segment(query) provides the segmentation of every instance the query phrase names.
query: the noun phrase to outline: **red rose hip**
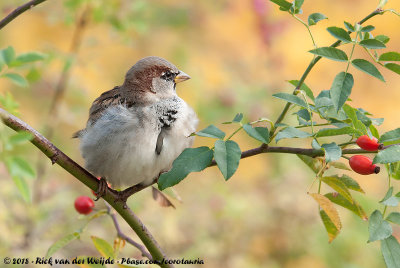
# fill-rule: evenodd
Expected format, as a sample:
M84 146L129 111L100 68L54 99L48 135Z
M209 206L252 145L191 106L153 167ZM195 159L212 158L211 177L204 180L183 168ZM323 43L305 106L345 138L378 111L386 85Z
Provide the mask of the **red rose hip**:
M94 206L95 205L93 200L90 197L86 196L81 196L77 198L76 199L74 205L78 213L87 215L87 214L91 213Z
M378 140L374 137L372 137L372 139L367 135L363 135L358 138L356 142L360 148L361 148L368 151L376 151L383 148L383 144L378 143Z
M371 159L363 155L355 155L350 158L349 162L351 169L357 173L364 175L369 175L375 173L377 173L376 174L380 172L380 167L374 164L373 164Z

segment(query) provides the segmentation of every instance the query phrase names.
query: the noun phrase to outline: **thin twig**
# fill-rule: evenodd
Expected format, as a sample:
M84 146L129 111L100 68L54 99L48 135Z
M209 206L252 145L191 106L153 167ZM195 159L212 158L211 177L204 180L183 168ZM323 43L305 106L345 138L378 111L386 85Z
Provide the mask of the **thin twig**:
M111 209L111 206L106 203L107 211L108 215L109 214L113 221L115 228L117 232L117 236L135 247L141 252L143 257L147 257L150 260L152 260L152 256L151 255L146 249L144 246L136 242L132 239L123 233L120 228L116 215Z
M48 157L50 158L53 164L58 164L64 169L92 190L96 191L98 188L99 182L96 177L95 177L60 150L42 135L22 120L12 115L0 107L0 118L4 123L6 125L16 131L25 131L31 133L33 136L32 143ZM116 202L118 195L111 191L107 191L106 195L102 197L106 201L116 210L135 232L142 241L151 254L154 260L161 261L167 258L158 244L145 225L141 221L132 211L129 207L125 209L121 202ZM172 264L162 262L159 266L169 268L174 267Z
M20 6L14 10L8 15L0 21L0 30L13 20L26 11L39 4L47 0L32 0L21 6Z

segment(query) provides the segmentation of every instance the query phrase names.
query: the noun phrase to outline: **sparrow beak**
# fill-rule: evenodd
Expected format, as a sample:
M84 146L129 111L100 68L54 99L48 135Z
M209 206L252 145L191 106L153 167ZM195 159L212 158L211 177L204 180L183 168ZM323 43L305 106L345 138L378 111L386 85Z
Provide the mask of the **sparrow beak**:
M180 71L178 75L175 77L174 81L175 83L179 83L187 80L191 78L191 77L182 71Z

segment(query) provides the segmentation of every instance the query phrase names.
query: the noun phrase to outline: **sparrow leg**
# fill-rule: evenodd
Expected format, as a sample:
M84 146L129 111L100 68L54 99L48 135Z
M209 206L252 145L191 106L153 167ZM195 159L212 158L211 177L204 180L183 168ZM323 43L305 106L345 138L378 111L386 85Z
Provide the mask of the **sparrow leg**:
M132 195L144 189L145 187L146 189L148 185L137 184L137 185L132 186L122 191L116 191L112 189L111 188L112 193L113 191L117 196L114 202L120 202L123 204L123 208L126 209L127 207L126 203L128 198Z
M99 181L99 183L97 191L95 192L96 198L93 200L95 201L99 200L102 197L106 195L108 187L106 179L103 177L101 177Z

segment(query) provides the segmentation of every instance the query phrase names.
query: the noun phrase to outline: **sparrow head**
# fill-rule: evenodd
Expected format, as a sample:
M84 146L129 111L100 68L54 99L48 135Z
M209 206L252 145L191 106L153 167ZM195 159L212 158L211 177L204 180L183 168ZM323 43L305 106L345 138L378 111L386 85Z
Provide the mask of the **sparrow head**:
M125 77L123 87L128 95L133 94L137 100L142 100L146 102L153 102L165 98L170 98L176 95L175 88L177 83L190 79L190 76L179 70L175 65L160 57L150 56L140 60L130 68Z

